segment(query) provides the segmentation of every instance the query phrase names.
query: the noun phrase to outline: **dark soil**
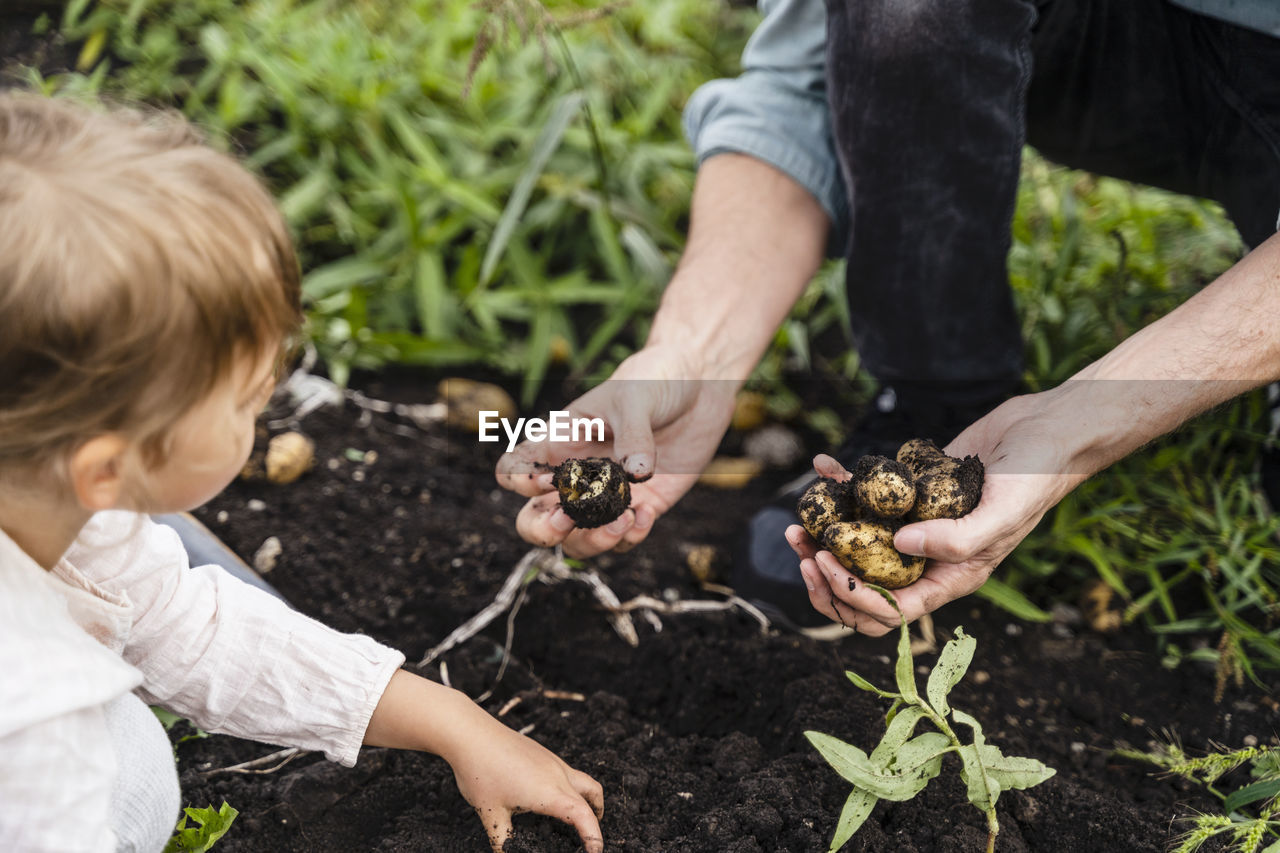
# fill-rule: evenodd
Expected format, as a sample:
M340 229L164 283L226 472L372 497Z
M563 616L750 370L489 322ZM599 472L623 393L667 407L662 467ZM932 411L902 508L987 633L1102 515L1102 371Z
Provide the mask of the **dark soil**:
M869 750L883 730L884 701L856 690L842 674L850 668L882 685L892 685L892 639L821 642L761 628L742 612L663 616L660 633L638 617L639 647L624 644L582 584L533 584L515 623L511 662L486 707L495 713L519 697L504 718L604 784L606 849L631 853L824 851L849 787L807 744L805 730L828 732ZM280 537L284 552L268 579L299 609L345 631L363 631L407 653L410 663L490 601L526 548L512 530L521 499L494 486L492 446L350 409L315 412L301 425L318 443L318 466L292 486L239 481L198 515L248 559L268 536ZM1190 666L1165 670L1150 636L1136 629L1105 636L1071 625L1024 625L971 599L942 608L934 618L943 637L960 624L979 641L971 675L954 690L953 703L976 716L1006 753L1033 756L1058 769L1056 777L1028 792L1008 792L999 800L999 851L1163 851L1179 829L1172 819L1218 803L1195 786L1154 776L1148 768L1111 755L1118 743L1144 747L1159 733L1175 735L1193 755L1215 741L1238 748L1249 736L1276 743L1277 705L1257 688L1229 689L1221 705L1213 704L1213 673ZM448 766L433 756L367 749L354 769L344 769L311 754L268 776L206 775L206 771L265 755L271 748L220 735L178 746L185 800L194 805L232 803L242 814L218 851L484 851L488 846L480 823L458 794ZM736 530L776 484L765 478L736 493L696 488L639 549L592 560L623 600L636 594L707 599L685 570L683 546L706 543L729 549ZM953 761L914 803L881 803L847 849L859 851L979 851L985 848L985 817L968 804ZM502 658L505 618L444 657L452 683L474 697L493 686ZM578 851L573 831L550 818L519 816L507 851ZM365 387L374 397L421 400L434 382ZM581 693L584 700L548 697L543 690ZM922 654L917 665L924 672L935 657ZM424 674L440 678L438 663Z

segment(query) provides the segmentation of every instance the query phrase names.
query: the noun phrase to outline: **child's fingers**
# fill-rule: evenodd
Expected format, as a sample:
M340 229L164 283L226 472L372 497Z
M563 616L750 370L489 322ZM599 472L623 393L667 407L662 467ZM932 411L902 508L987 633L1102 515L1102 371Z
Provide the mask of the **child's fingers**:
M481 819L489 839L493 853L503 853L503 848L512 831L511 812L503 808L478 809L477 812Z
M597 818L602 820L604 811L604 803L603 788L599 782L586 773L570 768L568 772L570 781L576 791L584 797L591 806Z
M604 847L602 832L593 806L580 796L572 797L566 796L565 800L555 808L548 810L548 814L558 818L574 827L582 840L586 853L603 853Z

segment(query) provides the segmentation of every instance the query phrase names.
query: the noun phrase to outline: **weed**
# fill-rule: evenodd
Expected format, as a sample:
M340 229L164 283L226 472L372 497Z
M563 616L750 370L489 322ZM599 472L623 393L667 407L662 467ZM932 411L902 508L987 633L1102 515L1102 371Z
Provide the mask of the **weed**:
M1189 758L1172 738L1169 743L1151 753L1125 749L1117 750L1118 755L1158 765L1169 775L1179 776L1199 783L1222 801L1222 814L1197 814L1185 820L1191 825L1176 841L1170 853L1193 853L1211 838L1222 838L1228 845L1222 849L1236 853L1258 853L1264 840L1280 838L1280 750L1272 747L1247 747L1233 751L1222 749L1197 758ZM1226 792L1219 790L1219 783L1228 774L1247 765L1253 781ZM1274 840L1261 853L1280 853L1280 840Z
M968 670L977 644L958 627L954 638L946 644L928 678L925 695L921 697L916 684L907 623L902 618L895 671L897 692L879 689L854 672L845 673L858 688L894 701L886 716L887 730L871 754L828 735L811 731L804 734L820 753L854 787L843 808L829 849L833 853L843 847L864 822L878 800L905 801L911 799L941 772L943 755L955 752L962 762L961 777L966 783L969 801L986 815L988 827L988 853L992 852L999 829L995 805L1002 790L1030 788L1050 778L1056 772L1035 759L1005 756L997 746L987 743L980 723L967 713L951 707L947 696ZM951 723L957 723L971 730L972 742L964 743ZM925 719L938 730L915 735L916 726ZM896 608L896 602L888 592L868 584L882 594Z

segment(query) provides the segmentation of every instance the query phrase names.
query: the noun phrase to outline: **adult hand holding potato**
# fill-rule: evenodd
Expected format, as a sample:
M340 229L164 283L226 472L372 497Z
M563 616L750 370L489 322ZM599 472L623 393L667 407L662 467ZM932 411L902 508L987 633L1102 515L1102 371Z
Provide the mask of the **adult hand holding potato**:
M977 456L986 463L981 502L970 512L959 519L939 518L905 525L896 532L893 545L904 554L928 557L923 574L913 583L892 593L909 621L976 590L1053 505L1083 479L1082 475L1063 473L1071 467L1055 447L1043 417L1044 395L1030 395L1012 399L967 429L943 450L951 457ZM844 567L829 551L821 550L803 528L796 524L787 530L787 540L801 560L800 566L813 607L826 616L870 636L880 636L898 627L898 613L877 593ZM818 475L844 482L852 476L833 458L822 454L813 461Z
M732 415L736 382L697 379L698 373L679 352L665 347L648 347L627 358L608 380L568 405L572 417L602 418L606 426L606 441L588 443L524 442L500 459L495 472L498 485L530 498L518 515L516 525L519 536L534 544L548 547L561 543L567 556L583 558L612 549L625 550L645 540L654 522L688 491L714 453ZM579 529L563 510L549 468L570 457L606 456L617 460L632 478L631 508L611 524L591 529Z

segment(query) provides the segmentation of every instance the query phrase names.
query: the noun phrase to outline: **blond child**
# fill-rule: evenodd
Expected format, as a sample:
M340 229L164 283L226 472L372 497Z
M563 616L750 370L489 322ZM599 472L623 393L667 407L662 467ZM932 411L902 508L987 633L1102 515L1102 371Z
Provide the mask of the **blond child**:
M350 767L362 744L429 751L449 761L462 795L475 807L496 850L506 840L513 812L536 811L571 823L592 853L601 850L602 787L538 744L508 729L460 693L399 668L405 656L366 637L335 632L213 566L189 567L178 537L145 514L189 509L210 499L237 474L251 448L255 417L270 394L281 352L300 324L298 268L286 228L264 189L233 160L204 146L181 120L98 110L23 94L0 94L0 849L7 851L160 851L178 816L179 791L168 741L144 703L161 705L212 731L313 750Z

